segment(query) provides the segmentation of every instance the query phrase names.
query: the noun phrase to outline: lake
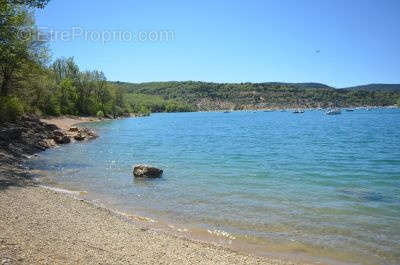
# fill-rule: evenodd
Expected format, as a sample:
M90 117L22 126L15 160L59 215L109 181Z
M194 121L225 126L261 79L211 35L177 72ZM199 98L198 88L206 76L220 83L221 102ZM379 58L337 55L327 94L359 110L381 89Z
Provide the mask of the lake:
M112 208L149 217L156 220L177 233L213 241L240 250L262 255L276 255L291 256L329 263L348 264L400 264L400 109L374 109L344 112L340 115L328 116L319 111L308 111L303 114L294 114L290 112L212 112L153 114L149 117L124 119L85 124L96 130L100 137L90 142L76 143L45 151L37 158L28 162L31 168L45 170L47 183L81 191L88 191L88 195L81 195ZM165 170L162 178L153 180L133 180L132 165L140 163L152 164Z

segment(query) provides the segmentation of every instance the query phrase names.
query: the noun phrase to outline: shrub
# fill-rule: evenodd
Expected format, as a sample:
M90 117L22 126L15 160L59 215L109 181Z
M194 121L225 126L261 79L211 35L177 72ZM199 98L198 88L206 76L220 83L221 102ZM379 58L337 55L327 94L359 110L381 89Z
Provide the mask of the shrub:
M45 109L46 114L54 116L60 116L61 114L61 106L58 98L54 95L52 97L51 95L48 99Z
M102 112L101 110L97 112L96 115L97 118L104 118L104 115L103 110Z
M6 97L0 99L0 120L5 121L14 121L24 114L24 107L19 98L15 97Z
M140 115L143 116L148 116L152 113L151 112L146 106L141 106L139 112Z

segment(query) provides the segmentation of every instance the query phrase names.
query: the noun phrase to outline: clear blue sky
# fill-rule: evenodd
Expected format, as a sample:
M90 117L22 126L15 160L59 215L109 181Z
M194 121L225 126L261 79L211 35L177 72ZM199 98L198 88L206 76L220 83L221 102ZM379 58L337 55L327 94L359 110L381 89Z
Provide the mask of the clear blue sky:
M86 41L83 36L72 41L58 40L51 42L52 58L74 56L81 69L96 69L103 70L109 80L135 82L180 80L194 80L218 82L254 82L273 81L296 82L320 82L337 87L379 82L386 83L400 83L400 0L278 0L274 1L262 0L257 1L227 0L177 1L126 1L92 0L78 1L52 0L45 9L37 12L36 16L38 25L59 31L66 30L70 32L72 27L79 27L87 31L129 31L135 34L143 30L148 32L168 29L174 31L174 40L166 42L137 41L127 42L117 40L104 43Z

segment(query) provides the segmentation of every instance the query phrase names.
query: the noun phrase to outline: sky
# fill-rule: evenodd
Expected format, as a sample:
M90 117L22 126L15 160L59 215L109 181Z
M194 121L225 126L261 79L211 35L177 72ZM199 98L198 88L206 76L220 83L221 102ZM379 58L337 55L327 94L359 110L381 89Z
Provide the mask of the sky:
M50 46L53 59L60 57L74 57L81 70L102 70L109 80L131 82L166 81L183 81L188 80L218 82L267 82L271 81L294 82L319 82L336 87L343 87L371 83L400 83L400 0L394 0L204 0L200 1L154 0L143 1L75 0L51 0L46 9L36 11L36 20L41 31L52 34Z

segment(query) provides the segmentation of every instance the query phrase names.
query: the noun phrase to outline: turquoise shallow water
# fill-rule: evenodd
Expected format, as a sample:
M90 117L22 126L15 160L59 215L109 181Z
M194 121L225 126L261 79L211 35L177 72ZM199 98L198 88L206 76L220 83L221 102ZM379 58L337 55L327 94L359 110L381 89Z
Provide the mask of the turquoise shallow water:
M303 114L293 114L289 112L253 112L154 114L150 117L93 123L88 125L97 130L100 138L90 142L72 144L44 152L38 159L28 162L32 168L48 170L50 179L65 185L99 195L98 199L116 208L161 218L184 225L190 229L219 230L229 233L234 241L242 240L256 249L321 256L350 263L371 264L400 264L400 109L377 109L372 111L358 110L335 116L328 116L318 111L310 111ZM132 177L132 164L147 163L164 168L163 179L149 181L135 181Z

